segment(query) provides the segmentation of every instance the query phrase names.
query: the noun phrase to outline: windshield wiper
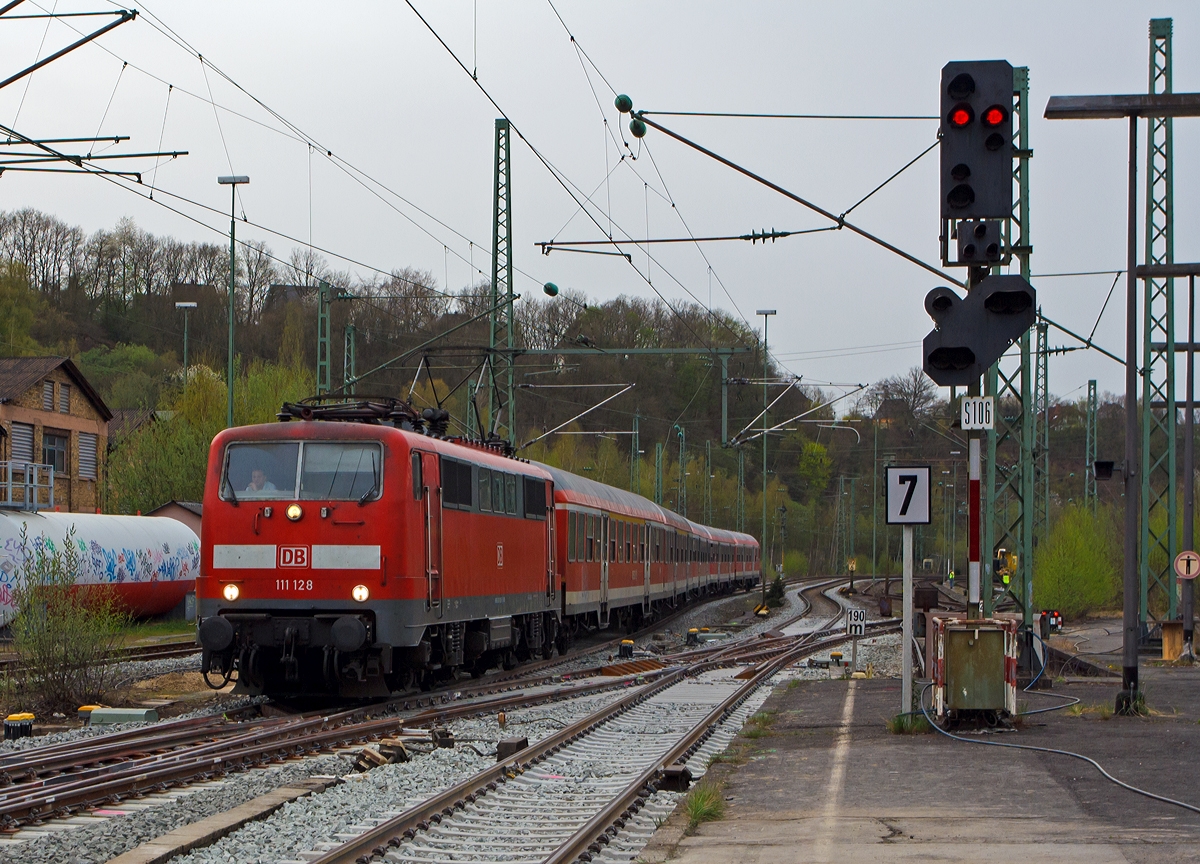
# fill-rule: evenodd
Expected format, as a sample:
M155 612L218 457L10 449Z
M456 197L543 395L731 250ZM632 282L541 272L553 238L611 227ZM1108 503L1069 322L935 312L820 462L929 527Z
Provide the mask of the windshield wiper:
M373 481L372 485L358 500L358 506L364 506L369 497L376 491L378 484L379 474L375 459L375 454L373 453L371 458L373 475Z
M226 481L226 487L228 494L228 499L232 502L234 506L239 506L239 501L232 485L227 478Z

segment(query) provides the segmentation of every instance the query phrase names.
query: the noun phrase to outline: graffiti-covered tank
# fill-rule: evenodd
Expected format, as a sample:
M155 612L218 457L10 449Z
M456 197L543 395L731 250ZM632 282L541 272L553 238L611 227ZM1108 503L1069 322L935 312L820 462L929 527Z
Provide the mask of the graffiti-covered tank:
M134 615L145 616L165 613L175 607L194 586L200 563L200 540L188 526L172 518L51 512L0 511L0 626L9 623L14 612L12 596L25 556L35 551L40 543L58 551L66 541L73 543L78 554L80 571L76 579L78 585L109 585ZM22 545L22 528L26 539Z

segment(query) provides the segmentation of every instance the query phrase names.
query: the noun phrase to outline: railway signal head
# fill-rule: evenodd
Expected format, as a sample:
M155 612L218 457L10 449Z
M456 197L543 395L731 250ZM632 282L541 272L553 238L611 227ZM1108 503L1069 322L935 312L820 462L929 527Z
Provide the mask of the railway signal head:
M1003 256L1002 240L999 220L971 220L958 223L956 231L958 256L957 263L978 266L989 266L1000 262Z
M1012 141L1013 70L1007 60L952 62L943 67L941 81L941 151L940 216L949 219L987 219L1010 218L1012 208Z
M925 307L936 325L923 341L923 370L934 382L942 386L966 386L979 380L984 371L997 361L1010 346L1036 322L1036 291L1026 280L1016 275L991 275L982 280L963 299L947 287L934 288L926 297Z

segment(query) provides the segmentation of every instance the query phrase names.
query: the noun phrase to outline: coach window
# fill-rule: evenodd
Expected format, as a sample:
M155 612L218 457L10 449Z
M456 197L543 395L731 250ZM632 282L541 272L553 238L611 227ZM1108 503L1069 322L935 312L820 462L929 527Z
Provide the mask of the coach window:
M626 523L625 540L625 554L626 560L632 562L633 560L633 545L632 530L635 526L631 523Z
M492 472L487 469L480 468L478 480L479 502L479 509L482 511L492 511Z
M576 561L582 562L587 560L586 537L586 514L579 513L577 519L576 548Z
M576 513L568 511L568 518L567 545L568 559L569 563L575 561L575 542L577 526Z

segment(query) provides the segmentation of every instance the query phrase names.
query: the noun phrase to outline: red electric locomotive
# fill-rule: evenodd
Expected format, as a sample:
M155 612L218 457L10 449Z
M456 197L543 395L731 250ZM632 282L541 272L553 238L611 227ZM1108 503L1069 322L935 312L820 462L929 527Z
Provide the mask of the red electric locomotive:
M446 412L429 410L419 417L402 402L372 399L353 403L284 405L280 423L225 429L211 444L203 514L201 575L196 584L204 674L220 676L219 687L237 673L237 693L281 695L381 696L455 676L565 651L580 631L617 626L634 627L693 596L753 587L759 579L758 543L748 535L698 525L641 497L544 465L506 455L501 445L446 438Z

